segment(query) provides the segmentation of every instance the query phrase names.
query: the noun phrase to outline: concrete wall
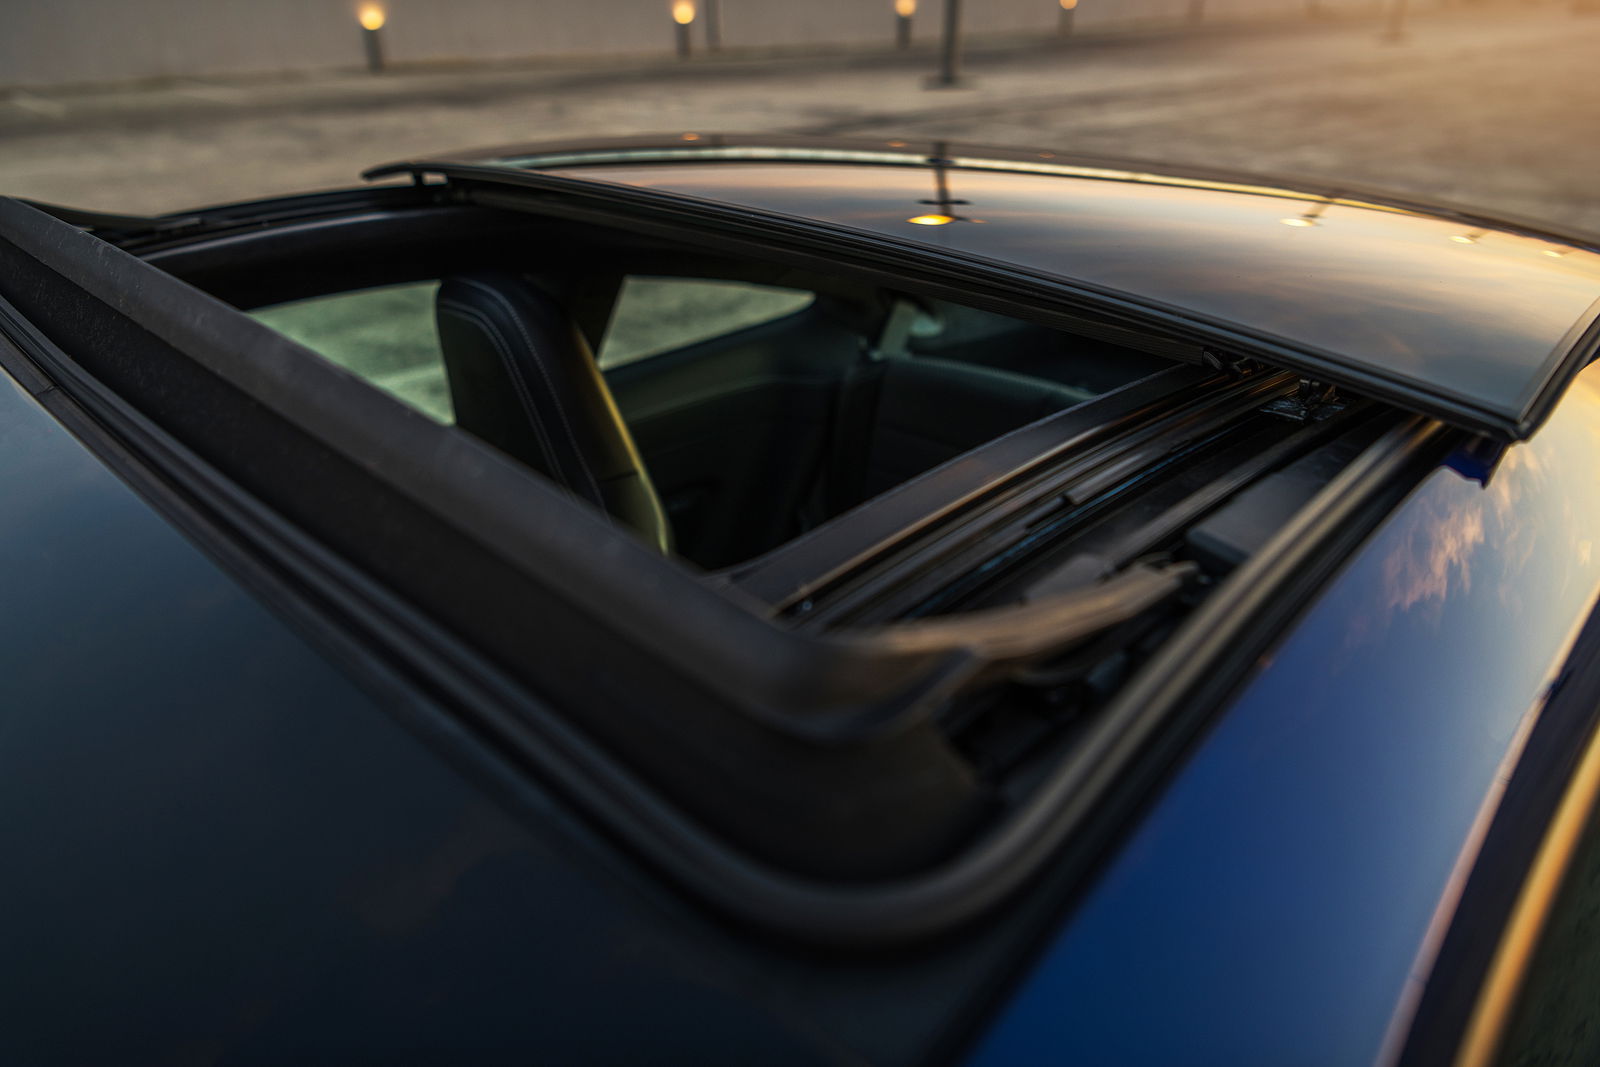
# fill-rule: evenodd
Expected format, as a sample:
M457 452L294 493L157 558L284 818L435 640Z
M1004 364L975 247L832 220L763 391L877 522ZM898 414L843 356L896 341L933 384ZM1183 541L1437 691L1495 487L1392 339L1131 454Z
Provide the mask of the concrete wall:
M162 77L297 72L359 67L364 61L355 0L0 0L0 86L38 86ZM670 56L674 42L669 0L382 0L389 21L382 31L387 57L396 64L554 57ZM892 0L718 0L726 48L862 46L893 40ZM1058 21L1057 0L965 0L963 23L971 33L1052 32ZM1116 23L1182 19L1190 0L1080 0L1076 24L1085 29ZM1304 12L1308 0L1205 0L1208 19ZM920 0L914 28L919 41L936 37L943 0ZM1376 0L1320 0L1325 8L1370 8ZM693 28L696 48L704 44L704 26Z

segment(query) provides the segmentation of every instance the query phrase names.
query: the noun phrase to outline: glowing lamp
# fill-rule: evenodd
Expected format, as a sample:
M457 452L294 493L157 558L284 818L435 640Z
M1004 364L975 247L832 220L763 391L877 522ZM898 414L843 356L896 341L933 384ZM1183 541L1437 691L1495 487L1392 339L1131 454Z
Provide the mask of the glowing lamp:
M386 11L380 3L362 3L357 10L358 23L361 27L361 34L369 72L375 74L381 73L384 68L384 56L380 30L386 21Z
M939 214L924 214L908 218L906 221L912 224L927 226L939 226L948 224L956 220L951 216Z
M896 16L895 21L895 37L896 47L900 49L907 49L911 46L912 26L912 21L917 5L916 0L893 0L893 8Z
M695 5L689 0L678 0L672 7L672 17L675 23L682 26L686 26L693 22L696 12Z
M1064 37L1071 36L1073 32L1075 10L1078 5L1078 0L1059 0L1059 9L1058 34Z

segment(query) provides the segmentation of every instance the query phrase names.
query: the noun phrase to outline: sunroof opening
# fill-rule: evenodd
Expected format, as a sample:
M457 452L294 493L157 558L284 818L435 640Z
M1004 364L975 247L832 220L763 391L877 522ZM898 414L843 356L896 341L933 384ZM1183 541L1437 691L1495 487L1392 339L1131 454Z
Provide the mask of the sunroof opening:
M549 463L504 422L540 414L500 402L519 382L473 368L476 341L439 326L440 283L494 269L493 288L535 291L569 331L582 334L604 379L604 396L586 405L582 395L532 433L561 437L584 412L613 404L660 504L675 553L707 569L722 569L762 555L880 494L1001 435L1171 365L1157 356L951 301L812 272L779 271L773 264L699 255L685 257L675 273L670 255L593 227L579 237L591 253L552 272L532 247L521 257L487 249L482 267L457 257L439 277L317 293L251 310L253 317L431 417L476 435L562 481L584 472ZM490 327L507 346L496 358L523 363L518 372L537 387L563 342L553 335L525 344L527 324L510 315ZM475 315L496 314L511 294L485 292ZM370 280L370 265L353 276Z
M444 425L376 393L374 376L332 349L319 356L142 261L82 244L95 239L46 217L0 203L0 265L34 281L3 294L53 329L41 360L89 375L217 472L392 594L363 640L387 651L394 632L450 634L449 657L471 656L473 688L427 673L430 696L561 787L641 852L720 905L757 922L843 940L899 939L981 913L1094 812L1111 768L1142 766L1123 732L1169 705L1134 698L1219 624L1206 611L1230 587L1270 595L1258 572L1310 574L1326 538L1291 536L1301 515L1341 507L1340 537L1361 529L1349 501L1404 488L1401 464L1419 439L1403 415L1346 392L1243 359L1179 365L1122 344L969 305L934 288L655 240L623 240L613 228L551 220L549 235L585 252L553 271L501 239L507 216L462 213L478 237L414 253L385 277L352 231L261 232L245 273L217 269L202 247L164 258L171 271L269 319L323 299L427 293L456 425ZM800 299L602 372L594 360L630 278L760 286ZM638 485L596 463L634 459L646 472L685 567L627 529L639 515L604 497L606 484ZM580 387L625 429L630 446L568 469L578 410L536 406ZM527 463L482 415L489 409L548 419ZM1233 650L1264 648L1271 635L1235 612ZM444 672L408 649L399 670ZM478 378L524 354L527 373ZM556 346L579 361L543 363L538 343ZM588 381L531 383L581 366ZM382 231L389 243L409 227L400 213ZM291 574L304 560L281 554L272 566ZM590 500L573 472L598 484ZM280 551L265 537L250 552Z

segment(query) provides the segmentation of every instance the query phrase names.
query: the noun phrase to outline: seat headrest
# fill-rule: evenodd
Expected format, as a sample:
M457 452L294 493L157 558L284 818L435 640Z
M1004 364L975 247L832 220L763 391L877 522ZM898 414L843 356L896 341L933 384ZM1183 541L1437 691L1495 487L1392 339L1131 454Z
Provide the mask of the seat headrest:
M525 278L506 271L462 274L443 280L436 301L437 326L458 426L535 469L632 527L663 550L670 550L670 532L665 513L586 340L563 307Z

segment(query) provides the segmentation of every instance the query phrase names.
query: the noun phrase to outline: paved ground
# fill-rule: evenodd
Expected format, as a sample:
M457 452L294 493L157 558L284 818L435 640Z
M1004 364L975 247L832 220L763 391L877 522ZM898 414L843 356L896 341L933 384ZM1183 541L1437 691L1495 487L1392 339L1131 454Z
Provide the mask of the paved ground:
M971 87L946 92L923 89L928 53L698 62L669 68L516 68L255 82L197 81L111 92L0 96L0 192L110 209L147 212L350 183L362 165L447 148L580 135L687 129L811 131L871 136L917 134L1342 178L1438 195L1600 230L1600 78L1600 19L1549 4L1418 14L1404 44L1381 43L1376 21L1348 19L1082 36L1062 48L1034 43L992 48L970 58Z

